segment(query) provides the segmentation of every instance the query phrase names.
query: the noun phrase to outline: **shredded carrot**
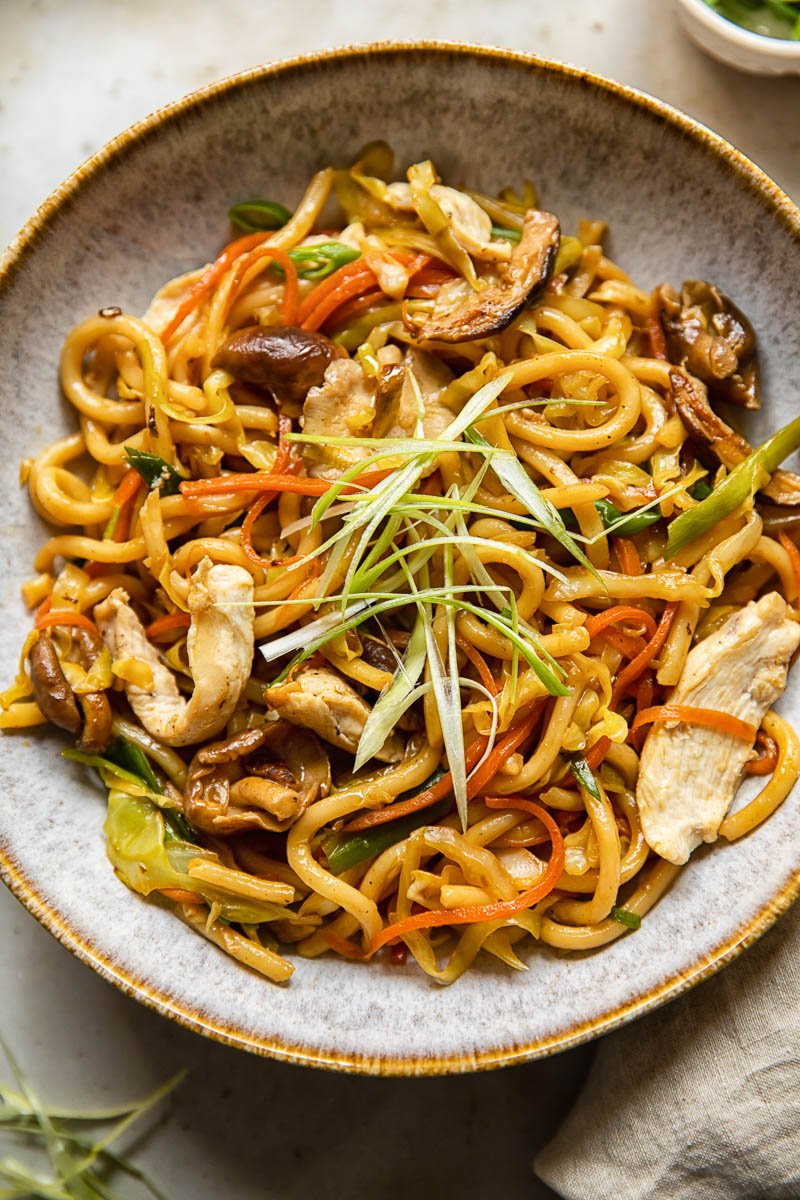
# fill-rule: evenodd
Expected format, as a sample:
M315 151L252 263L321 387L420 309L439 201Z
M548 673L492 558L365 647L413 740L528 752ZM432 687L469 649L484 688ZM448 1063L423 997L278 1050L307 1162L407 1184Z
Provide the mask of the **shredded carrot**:
M483 684L491 694L496 696L499 692L500 688L493 676L484 658L473 644L463 637L457 634L456 643L476 669Z
M112 496L111 502L114 507L120 508L128 501L134 498L141 484L144 482L141 475L133 467L129 467L125 473L120 483Z
M612 539L620 567L624 574L630 576L642 576L642 566L638 551L634 543L631 539L623 537L616 537Z
M179 610L164 615L154 620L145 630L146 636L151 640L175 629L187 628L191 622L190 614Z
M194 285L161 335L162 342L166 344L185 319L198 305L207 291L211 289L233 263L237 257L265 241L269 234L264 232L257 232L238 239L228 245L213 263L209 265L201 277Z
M344 826L342 832L355 832L381 824L423 809L432 805L452 792L452 774L448 771L437 783L405 801L394 803L381 810L364 814ZM485 751L488 744L488 738L480 735L466 750L465 756L467 771L471 771Z
M376 279L374 271L360 258L343 266L329 276L309 292L298 307L296 318L298 325L305 329L316 328L344 301L375 287Z
M311 496L322 496L339 481L301 477L285 474L279 475L266 472L239 473L233 473L213 478L185 481L180 486L181 493L188 500L200 498L211 495L245 492L281 491ZM393 469L387 469L363 474L355 481L345 484L343 490L349 493L370 488L387 477Z
M625 658L632 659L643 650L646 644L643 638L637 635L628 635L610 627L602 631L601 635L604 641L619 651Z
M659 721L674 721L711 727L754 743L757 733L756 727L725 712L692 706L667 704L642 710L637 715L631 727L634 732L643 725Z
M298 277L295 265L287 253L267 245L258 247L249 253L237 267L231 284L229 310L232 305L245 274L259 259L267 258L280 264L285 271L285 284L281 310L284 322L288 325L294 325L296 318L298 302Z
M656 623L650 613L630 605L617 605L588 618L585 625L591 640L608 626L623 621L643 627L649 639L653 637L656 631Z
M601 765L607 754L612 744L610 738L603 736L584 754L584 760L591 770L594 771Z
M623 669L618 676L613 687L610 708L615 708L620 699L637 679L659 652L667 637L678 606L677 602L672 601L667 603L655 632L648 642L644 650Z
M781 544L788 554L792 567L795 578L798 594L797 601L800 605L800 552L791 537L784 531L780 531L778 535Z
M84 614L67 610L51 610L43 613L39 612L35 620L35 628L40 630L54 625L73 626L84 628L100 637L99 631L94 623Z
M483 802L491 809L518 809L529 813L541 821L542 807L533 801L519 797L493 797L483 796ZM550 838L550 833L546 828L545 831L526 838L514 840L512 830L509 835L495 839L492 845L499 847L505 846L520 848L547 843Z
M311 331L318 330L328 319L332 317L343 303L361 294L366 290L372 288L374 277L371 271L344 281L316 306L302 324L302 328Z
M372 290L364 294L347 301L336 311L335 319L329 322L329 330L340 328L375 305L386 305L388 298L381 290Z
M275 492L261 494L248 509L242 524L240 542L242 550L255 565L268 569L278 566L288 566L298 562L304 557L301 553L281 559L265 558L259 555L252 544L252 526L275 497Z
M531 802L503 797L498 806L511 807L521 807L533 812L544 823L552 842L552 851L542 879L532 888L520 894L512 900L477 906L461 907L445 910L424 911L412 915L384 928L372 940L369 953L374 953L386 943L415 930L505 919L536 904L553 890L562 873L565 859L563 838L556 822L544 808Z
M42 617L50 611L52 604L52 593L45 597L45 598L37 608L35 618L35 627L39 627L38 623Z
M128 540L133 504L136 496L144 481L139 473L133 467L129 467L113 495L111 502L116 512L116 518L110 540L120 542Z
M541 716L545 702L539 701L529 714L506 734L502 741L495 746L482 765L468 782L467 795L471 800L493 779L500 767L532 732ZM452 774L448 771L436 784L406 801L392 804L381 810L364 814L343 827L345 832L357 831L375 826L423 809L452 792ZM489 743L488 736L479 736L466 750L465 757L467 772L472 771L485 752Z
M83 569L89 578L96 578L108 572L112 564L93 561L85 564Z
M771 774L778 767L779 755L777 743L763 730L759 730L755 741L763 750L762 754L745 764L745 773L749 775L762 775Z
M342 937L334 932L323 930L320 935L323 941L333 950L344 957L351 959L363 959L367 956L364 951L355 945L348 939Z
M203 898L195 893L187 890L181 889L161 888L157 890L160 894L177 903L200 904L204 903Z
M264 493L255 500L248 510L242 525L240 540L242 550L255 565L268 569L277 566L288 566L299 561L304 555L296 555L277 560L267 559L259 555L252 544L252 529L255 522L269 504L275 499L277 491ZM278 448L272 470L276 475L293 473L302 467L301 460L292 458L292 448L285 437L291 430L292 422L289 416L282 414L279 419L280 430Z

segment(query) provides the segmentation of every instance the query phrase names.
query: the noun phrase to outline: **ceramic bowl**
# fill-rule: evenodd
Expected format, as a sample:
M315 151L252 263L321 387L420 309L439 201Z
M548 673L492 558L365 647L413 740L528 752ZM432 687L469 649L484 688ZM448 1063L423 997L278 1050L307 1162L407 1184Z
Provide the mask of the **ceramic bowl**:
M687 33L698 46L712 56L729 65L753 74L770 75L800 74L800 41L783 38L775 38L755 33L743 28L714 11L704 0L677 0L681 21Z
M403 164L431 155L446 178L491 191L529 176L569 233L582 215L610 221L609 253L647 290L666 279L711 278L746 309L759 333L767 403L750 432L762 437L784 421L797 396L793 380L800 344L796 314L800 256L800 214L772 182L720 138L651 98L575 69L510 52L450 45L421 44L345 49L257 69L194 94L129 129L77 171L41 208L6 253L0 274L0 390L4 435L3 591L6 615L0 630L0 675L11 679L30 620L18 593L46 531L18 483L18 461L74 427L74 416L58 394L57 365L61 342L73 323L110 304L138 313L164 280L210 259L229 236L226 209L238 200L260 194L293 204L312 171L324 164L347 162L368 139L387 137ZM535 945L525 952L528 972L515 973L489 959L445 990L411 966L300 958L289 986L274 986L236 964L161 908L134 895L115 879L103 848L104 791L85 770L58 757L64 742L56 732L37 730L3 739L0 763L0 869L5 882L50 931L98 973L144 1003L199 1032L256 1052L318 1066L388 1074L455 1072L529 1059L592 1037L652 1008L720 967L767 928L794 898L800 885L800 824L796 794L748 840L699 852L638 930L596 953L565 958ZM799 711L800 673L781 702L786 712Z

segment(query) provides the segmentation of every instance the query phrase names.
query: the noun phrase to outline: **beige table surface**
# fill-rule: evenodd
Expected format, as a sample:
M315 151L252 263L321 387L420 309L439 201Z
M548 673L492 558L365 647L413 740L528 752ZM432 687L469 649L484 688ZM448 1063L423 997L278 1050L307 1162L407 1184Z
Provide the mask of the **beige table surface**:
M141 1094L179 1066L190 1067L191 1077L136 1155L174 1200L326 1199L330 1197L434 1198L501 1196L506 1200L552 1196L530 1173L530 1159L566 1108L584 1076L591 1049L585 1047L540 1063L476 1076L409 1081L350 1078L261 1060L203 1040L136 1005L73 959L0 886L0 1030L52 1100L71 1104L108 1102ZM103 142L159 105L221 76L269 60L334 45L382 39L437 38L507 46L578 64L643 89L682 108L733 141L797 198L800 191L800 79L766 80L744 76L705 58L684 39L669 0L355 0L284 0L0 0L0 242L6 242L54 186Z

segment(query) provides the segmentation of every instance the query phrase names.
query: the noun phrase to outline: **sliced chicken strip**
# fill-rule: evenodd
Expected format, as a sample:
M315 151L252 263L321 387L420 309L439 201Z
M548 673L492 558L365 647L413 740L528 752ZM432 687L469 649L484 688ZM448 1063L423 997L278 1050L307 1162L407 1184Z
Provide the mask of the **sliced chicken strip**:
M296 676L292 681L276 685L265 692L265 699L281 716L297 724L313 730L331 744L355 754L370 710L369 706L353 688L331 670L311 668ZM388 763L400 761L403 755L403 743L397 734L391 734L375 757Z
M254 640L253 580L250 574L239 566L213 563L203 558L193 574L188 600L191 621L187 641L188 658L195 688L188 702L179 692L173 673L162 663L122 589L116 589L95 609L94 616L114 659L136 658L150 665L154 681L149 691L128 682L124 688L130 705L146 730L167 745L184 746L203 741L220 733L236 706L251 671Z
M737 788L745 764L751 756L753 743L715 728L666 721L653 727L643 748L636 794L644 835L651 848L671 863L682 864L702 841L713 842ZM785 687L788 662L800 643L800 625L787 617L787 603L774 591L747 605L689 653L680 681L665 703L722 711L758 728L767 711Z
M376 391L374 382L368 380L358 362L350 359L336 359L325 369L323 384L309 389L303 408L303 433L310 435L336 437L363 437L368 435L375 415ZM317 477L334 478L369 455L369 448L310 443L303 446L303 455L309 474Z

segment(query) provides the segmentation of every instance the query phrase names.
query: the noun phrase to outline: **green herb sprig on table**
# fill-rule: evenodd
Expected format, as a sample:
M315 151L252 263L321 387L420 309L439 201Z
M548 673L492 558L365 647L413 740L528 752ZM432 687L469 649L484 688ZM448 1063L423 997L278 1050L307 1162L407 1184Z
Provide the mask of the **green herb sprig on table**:
M49 1169L39 1170L9 1154L0 1158L0 1185L0 1196L5 1200L26 1200L29 1196L48 1200L116 1200L119 1194L108 1181L117 1172L139 1182L157 1200L168 1200L150 1178L128 1158L110 1148L123 1133L181 1082L187 1072L181 1071L142 1100L132 1104L83 1112L64 1112L48 1108L41 1100L6 1043L0 1037L0 1046L13 1072L16 1088L0 1083L0 1133L19 1141L21 1148L43 1150L49 1161ZM87 1133L85 1126L111 1124L110 1128L96 1140Z

